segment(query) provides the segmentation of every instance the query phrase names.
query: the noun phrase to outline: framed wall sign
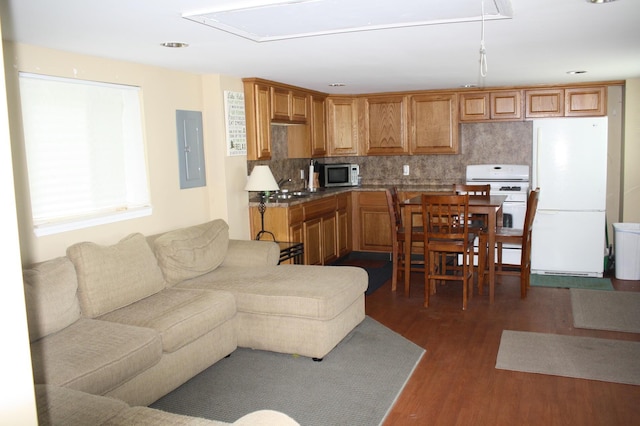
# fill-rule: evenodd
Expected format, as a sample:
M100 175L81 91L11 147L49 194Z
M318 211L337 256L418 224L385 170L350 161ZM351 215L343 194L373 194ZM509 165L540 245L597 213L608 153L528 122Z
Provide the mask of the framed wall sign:
M227 147L228 156L246 155L246 129L245 120L244 97L244 93L240 92L224 91L224 100L226 129Z

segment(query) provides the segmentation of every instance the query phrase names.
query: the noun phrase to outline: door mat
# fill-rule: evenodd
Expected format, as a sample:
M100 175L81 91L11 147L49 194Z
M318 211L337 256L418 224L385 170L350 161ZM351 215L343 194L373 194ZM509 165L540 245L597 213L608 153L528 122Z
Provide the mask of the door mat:
M581 328L636 333L640 333L640 293L634 292L610 291L603 291L576 289L570 289L574 328Z
M364 321L353 330L320 362L315 362L309 358L272 352L239 348L228 357L219 361L175 390L154 403L150 407L175 413L196 416L228 422L233 422L245 414L262 409L271 409L285 413L302 425L308 426L345 425L381 425L424 354L425 350L369 317L365 317Z
M614 340L573 336L504 330L502 335L495 368L499 369L602 381L636 385L640 385L640 342Z
M614 290L613 286L609 278L595 278L587 277L565 276L531 274L530 279L530 285L536 287L569 288L578 288L598 290Z

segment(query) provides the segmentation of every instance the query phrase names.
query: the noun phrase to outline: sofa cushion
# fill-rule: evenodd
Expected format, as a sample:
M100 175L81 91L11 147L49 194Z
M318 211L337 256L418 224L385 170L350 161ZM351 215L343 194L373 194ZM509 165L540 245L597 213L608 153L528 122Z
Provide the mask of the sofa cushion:
M102 246L89 242L80 243L73 245L67 249L67 254L75 266L78 278L79 298L82 311L84 315L93 318L132 303L156 293L164 288L165 284L155 256L151 248L142 234L136 233L126 237L116 244L111 246Z
M366 290L368 283L367 273L363 268L342 266L280 265L252 268L229 267L223 266L205 275L180 283L179 288L197 288L229 291L236 297L236 308L239 312L286 316L324 320L332 319L354 303Z
M50 335L31 344L32 363L35 383L43 383L63 386L95 394L103 394L120 385L141 372L156 364L162 356L162 343L158 333L150 329L92 319L82 318L55 334Z
M168 232L154 240L154 249L165 279L169 285L174 285L186 279L197 277L213 270L219 266L226 256L229 240L227 223L219 219L203 224L184 228Z
M73 426L100 425L112 418L122 411L130 409L128 404L123 401L102 396L94 395L76 390L58 386L41 384L35 386L38 421L39 426L60 425Z
M154 329L161 335L164 352L172 352L195 340L234 317L236 311L234 296L230 293L198 290L166 289L158 293L127 306L99 317L98 319Z
M80 318L80 308L76 294L78 287L75 268L67 257L60 257L33 266L23 270L26 309L28 319L29 337L32 342L43 337L56 332L70 325Z

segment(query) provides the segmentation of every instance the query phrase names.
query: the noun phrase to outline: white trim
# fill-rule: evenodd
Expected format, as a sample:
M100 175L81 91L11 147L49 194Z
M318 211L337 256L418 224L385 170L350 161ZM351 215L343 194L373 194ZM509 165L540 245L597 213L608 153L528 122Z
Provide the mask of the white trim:
M111 212L92 217L87 217L78 219L63 221L52 223L46 223L34 226L34 232L37 237L51 235L74 230L82 229L90 227L132 219L152 215L152 206L145 206L134 209L129 209L125 211Z

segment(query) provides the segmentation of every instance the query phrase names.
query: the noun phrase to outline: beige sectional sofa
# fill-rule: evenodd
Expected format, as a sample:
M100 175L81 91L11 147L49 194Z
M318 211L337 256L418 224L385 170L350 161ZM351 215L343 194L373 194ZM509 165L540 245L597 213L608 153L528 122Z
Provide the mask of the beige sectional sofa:
M118 399L135 406L148 405L235 350L239 346L322 358L352 329L364 319L364 293L368 282L366 271L359 268L292 265L278 265L279 247L273 242L229 240L227 223L221 220L146 237L140 234L129 235L115 245L105 246L84 242L68 247L67 256L40 263L24 270L25 291L35 382Z

